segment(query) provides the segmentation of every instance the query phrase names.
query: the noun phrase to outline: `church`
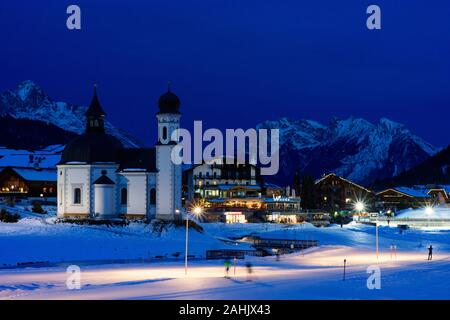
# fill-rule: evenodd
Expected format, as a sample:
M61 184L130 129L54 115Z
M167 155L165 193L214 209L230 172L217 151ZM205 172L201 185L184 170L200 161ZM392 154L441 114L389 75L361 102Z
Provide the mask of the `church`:
M167 92L161 96L158 102L159 110L156 114L157 119L158 137L156 145L150 148L125 148L119 140L105 132L105 113L98 99L96 86L94 86L94 94L89 107L86 112L86 122L85 133L77 137L66 145L57 168L57 214L59 218L80 219L119 219L142 220L148 221L153 219L174 220L181 218L182 204L182 167L171 162L171 152L178 142L178 136L175 140L171 139L173 131L179 128L181 115L179 109L181 100L168 88Z

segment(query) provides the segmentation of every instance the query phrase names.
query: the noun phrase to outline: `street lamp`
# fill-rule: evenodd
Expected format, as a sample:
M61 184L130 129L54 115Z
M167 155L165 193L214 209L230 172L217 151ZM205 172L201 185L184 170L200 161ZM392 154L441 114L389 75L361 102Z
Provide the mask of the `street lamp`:
M379 246L378 241L379 243L378 230L378 218L375 223L376 223L376 257L378 261L379 255Z
M356 202L354 207L357 212L360 213L365 210L365 204L363 202L359 201L357 202Z
M189 227L189 215L190 214L186 213L186 238L185 257L185 275L187 275L188 261L188 239L189 231L188 233ZM202 212L202 208L198 206L195 206L192 212L196 217L198 217L200 216Z
M426 205L425 212L426 213L428 220L427 218L428 226L430 226L430 217L434 212L434 210L432 206L428 205L427 207Z

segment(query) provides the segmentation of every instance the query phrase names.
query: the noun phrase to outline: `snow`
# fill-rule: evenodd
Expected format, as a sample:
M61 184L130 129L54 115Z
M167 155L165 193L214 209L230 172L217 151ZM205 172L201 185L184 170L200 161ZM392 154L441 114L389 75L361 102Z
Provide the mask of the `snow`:
M184 262L185 228L171 227L161 233L152 230L152 226L140 223L133 223L124 227L93 226L55 223L54 208L48 217L26 212L23 207L15 206L24 218L17 223L0 223L0 265L6 265L0 272L0 299L356 299L450 299L450 231L411 229L400 233L398 229L386 226L379 226L379 258L375 254L375 227L354 222L342 227L334 225L327 228L317 228L308 223L293 225L271 224L242 224L202 223L203 234L190 229L189 251L196 257L189 260L188 276L184 276ZM236 276L232 266L230 279L224 279L223 261L201 259L207 249L231 248L250 249L250 243L227 241L253 235L268 238L318 240L320 246L288 255L282 255L280 262L273 257L249 257L237 261ZM66 267L72 263L81 267L81 290L68 290L66 286L67 275ZM381 269L381 290L368 290L366 283L368 277L367 266L378 265ZM17 263L36 262L54 262L41 267L13 268ZM245 261L251 261L254 267L251 281L247 281ZM431 243L435 249L433 261L426 261L427 248ZM342 282L342 263L347 260L347 280ZM398 250L395 256L390 249L394 244ZM181 253L178 259L172 255L177 252ZM161 259L156 257L165 255L168 259Z
M224 299L449 299L450 260L448 255L441 255L431 262L426 261L423 255L406 253L398 253L396 259L386 254L377 259L373 253L353 248L321 248L288 256L282 256L281 261L276 261L273 257L248 259L254 264L252 276L248 280L244 261L237 261L236 275L232 267L230 279L224 278L224 269L221 261L190 261L188 275L184 275L183 264L174 262L168 263L151 262L147 263L105 265L101 266L81 266L80 290L69 290L66 285L67 275L65 266L49 268L10 270L0 270L0 298L5 299L203 299L207 300ZM371 290L367 288L367 265L378 265L381 270L381 290ZM343 258L347 259L346 281L343 281Z
M33 168L37 167L42 168L55 168L61 157L61 153L60 153L64 146L58 145L54 145L48 147L43 150L31 151L21 150L17 150L4 148L0 148L0 156L4 156L0 158L0 167L12 167Z
M56 183L57 177L56 170L48 169L44 169L38 170L30 168L14 168L13 170L26 180L29 181L55 181Z
M0 95L0 100L5 101L9 115L15 118L19 118L41 121L52 124L62 129L79 134L83 134L85 127L85 112L87 108L84 106L80 106L64 102L57 102L50 98L42 89L42 88L32 81L28 80L19 84L15 89L6 91ZM127 133L114 127L110 122L105 121L105 128L107 133L111 134L117 138L127 147L141 147L139 143Z
M417 189L409 187L394 187L396 188L392 188L397 191L413 197L420 197L425 198L429 198L431 197L427 194L426 190Z
M328 126L308 120L296 120L285 118L273 121L266 121L259 124L256 128L280 128L280 140L281 150L287 162L281 165L287 173L299 168L291 168L290 162L300 162L306 171L316 170L316 167L322 167L322 171L333 172L350 180L360 183L370 181L375 177L392 176L408 169L424 160L429 156L436 154L440 149L435 147L413 134L402 124L383 118L377 123L372 123L360 118L351 117L347 119L333 119ZM331 158L335 160L332 162L324 160ZM309 163L315 163L314 167ZM285 176L287 182L289 177Z
M115 259L138 260L164 256L175 259L173 255L179 252L183 253L185 249L185 229L172 227L160 233L154 230L152 225L141 223L132 223L128 226L124 227L117 226L113 227L92 225L82 225L62 223L55 223L54 209L49 218L28 212L19 207L9 211L14 212L18 211L24 218L17 223L0 223L0 266L13 266L19 263L38 262L89 261L110 261ZM223 242L206 233L200 233L192 229L189 236L190 254L194 255L199 258L204 256L207 249L213 250L218 249L234 249L238 247L242 249L251 249L248 244L237 245Z
M434 207L430 210L430 209L423 208L417 209L411 209L405 210L399 213L396 217L396 219L426 219L433 220L446 219L450 220L450 208L446 208Z

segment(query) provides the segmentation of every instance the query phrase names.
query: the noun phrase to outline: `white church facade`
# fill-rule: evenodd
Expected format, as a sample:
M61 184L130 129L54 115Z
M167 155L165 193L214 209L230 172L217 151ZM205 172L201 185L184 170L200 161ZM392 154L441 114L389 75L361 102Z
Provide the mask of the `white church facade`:
M124 148L119 140L105 132L104 122L105 114L98 99L96 88L94 88L94 95L86 114L86 131L65 146L60 162L57 166L57 214L59 218L82 219L116 219L149 220L153 219L172 220L181 218L182 204L182 172L181 165L174 164L171 160L171 153L173 148L178 142L178 138L171 140L172 132L179 127L181 115L179 111L180 101L178 97L169 90L161 96L158 102L159 110L157 114L158 126L158 141L153 148Z

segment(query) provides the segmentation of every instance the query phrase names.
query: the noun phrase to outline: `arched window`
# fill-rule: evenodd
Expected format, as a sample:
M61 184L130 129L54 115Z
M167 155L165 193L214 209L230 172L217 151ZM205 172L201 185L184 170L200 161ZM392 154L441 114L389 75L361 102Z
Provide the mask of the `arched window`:
M73 203L76 204L81 204L81 189L79 188L75 188L74 191Z
M165 125L163 128L162 137L163 135L163 140L167 140L167 128Z
M151 205L155 205L156 203L156 190L157 189L154 188L150 189L150 203Z
M121 205L127 205L127 187L126 189L125 187L121 189Z

